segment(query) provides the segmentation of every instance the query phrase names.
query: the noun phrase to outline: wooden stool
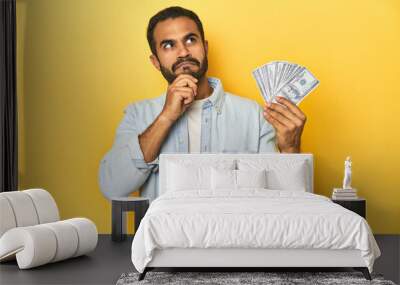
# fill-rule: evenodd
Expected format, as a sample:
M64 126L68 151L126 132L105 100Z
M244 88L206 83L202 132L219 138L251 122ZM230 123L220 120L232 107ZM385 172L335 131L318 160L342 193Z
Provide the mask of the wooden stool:
M149 199L144 197L122 197L120 198L112 198L112 241L122 241L126 239L126 212L133 211L135 214L135 233L139 226L140 222L144 216L149 206Z

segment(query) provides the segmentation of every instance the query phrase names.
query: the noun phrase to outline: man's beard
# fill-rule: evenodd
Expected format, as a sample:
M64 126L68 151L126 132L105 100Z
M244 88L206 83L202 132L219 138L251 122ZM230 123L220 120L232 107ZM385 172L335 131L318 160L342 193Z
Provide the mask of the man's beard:
M204 76L208 69L208 59L206 54L201 64L197 59L191 57L183 58L179 60L172 65L172 72L168 69L162 65L160 63L160 70L162 74L169 84L170 84L179 76L175 73L175 69L176 71L178 65L184 62L189 62L199 66L199 67L198 71L193 71L189 69L184 69L183 73L181 74L187 74L191 75L197 79L199 80Z

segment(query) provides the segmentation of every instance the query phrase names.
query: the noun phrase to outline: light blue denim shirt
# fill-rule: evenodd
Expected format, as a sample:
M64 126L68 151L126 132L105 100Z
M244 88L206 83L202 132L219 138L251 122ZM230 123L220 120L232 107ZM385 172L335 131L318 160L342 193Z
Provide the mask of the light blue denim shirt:
M101 161L99 169L99 182L102 193L108 198L129 196L130 193L141 189L141 196L148 197L152 201L159 195L158 182L159 178L158 165L158 156L154 161L146 163L138 139L138 135L144 132L152 123L161 112L166 98L166 92L157 98L142 100L129 105L124 111L125 115L117 129L114 143L112 147L105 155ZM202 153L256 153L277 152L275 141L275 130L265 119L262 114L263 110L259 104L255 101L225 92L219 79L211 77L207 79L214 91L202 105L200 151ZM160 153L188 153L188 122L187 113L183 113L174 124L161 147Z

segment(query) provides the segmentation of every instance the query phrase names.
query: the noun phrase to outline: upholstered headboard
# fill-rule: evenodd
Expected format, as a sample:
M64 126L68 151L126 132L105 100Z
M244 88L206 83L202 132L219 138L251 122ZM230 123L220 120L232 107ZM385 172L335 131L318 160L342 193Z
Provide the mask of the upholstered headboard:
M265 161L266 163L273 164L275 160L276 163L284 161L289 163L294 162L304 162L307 170L306 173L306 191L312 193L314 189L313 176L313 154L291 154L269 153L245 154L211 153L199 153L195 154L191 153L164 153L160 155L159 166L159 196L167 191L165 186L168 178L167 170L169 167L170 163L180 163L184 162L193 163L197 162L201 164L211 165L215 164L219 160L232 160L236 166L238 161L246 160Z

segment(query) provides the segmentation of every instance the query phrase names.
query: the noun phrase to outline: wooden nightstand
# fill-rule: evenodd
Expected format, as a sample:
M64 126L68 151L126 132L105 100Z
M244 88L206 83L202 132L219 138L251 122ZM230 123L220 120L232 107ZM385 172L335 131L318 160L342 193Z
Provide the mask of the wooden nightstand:
M358 199L350 200L346 200L332 199L333 202L338 204L345 208L354 212L358 214L364 218L366 218L366 200L363 198L356 198Z

